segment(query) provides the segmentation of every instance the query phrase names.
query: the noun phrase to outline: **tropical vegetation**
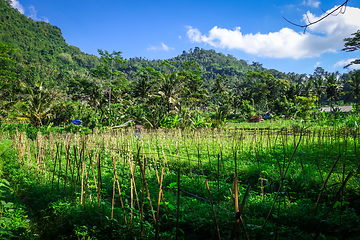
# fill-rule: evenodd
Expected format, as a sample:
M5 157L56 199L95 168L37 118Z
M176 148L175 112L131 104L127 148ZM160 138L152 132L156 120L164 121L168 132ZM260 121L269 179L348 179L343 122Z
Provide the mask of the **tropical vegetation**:
M360 70L352 70L347 73L330 73L318 66L312 74L283 73L273 69L267 69L257 62L250 63L210 50L194 48L168 60L149 60L137 57L124 60L120 51L99 50L99 57L83 53L76 47L67 45L59 28L45 22L33 20L22 15L5 0L0 1L0 239L7 239L271 239L357 239L360 233L359 176ZM359 31L345 39L345 51L359 50ZM352 105L352 111L345 113L338 107L345 104ZM250 119L262 120L261 116L269 119L258 123L248 123ZM323 106L331 106L331 112L320 111Z

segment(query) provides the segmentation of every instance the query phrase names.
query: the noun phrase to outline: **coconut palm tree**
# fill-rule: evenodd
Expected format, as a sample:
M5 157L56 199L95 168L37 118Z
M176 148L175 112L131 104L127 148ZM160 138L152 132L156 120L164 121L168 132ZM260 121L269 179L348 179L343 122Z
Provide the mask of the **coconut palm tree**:
M218 78L216 78L212 87L211 88L211 92L213 93L217 93L222 95L223 94L227 94L228 89L227 88L226 84L227 78L226 76L221 76L219 73L217 77Z
M184 88L185 83L184 80L184 76L180 76L177 72L172 72L174 73L163 73L159 85L158 89L158 93L162 98L168 102L168 110L175 110L176 105L180 102L182 94L183 94L185 89Z
M38 81L40 82L35 83L34 87L31 87L25 84L22 84L27 95L26 101L20 102L20 104L17 108L17 112L19 113L18 119L23 120L32 124L38 127L42 125L49 119L54 115L52 111L55 105L59 104L59 100L61 97L61 92L54 89L48 90L43 87L43 81Z
M330 101L331 108L333 108L333 106L334 102L338 100L340 97L341 92L340 91L340 87L341 87L338 83L333 73L332 75L326 76L326 83L327 81L326 89L326 93L327 97Z
M325 93L326 85L326 83L322 76L318 76L317 78L313 80L313 91L315 95L316 95L318 99L317 103L319 106L321 96Z
M360 70L356 70L351 73L351 78L348 82L350 86L351 89L348 92L350 93L349 96L347 99L348 101L348 98L353 97L355 99L357 99L357 104L359 104L360 94Z
M155 83L156 82L161 78L161 73L155 70L155 69L151 67L147 67L145 68L141 68L139 72L137 74L138 78L135 82L133 88L132 93L135 98L141 98L143 102L145 98L146 98L153 92Z

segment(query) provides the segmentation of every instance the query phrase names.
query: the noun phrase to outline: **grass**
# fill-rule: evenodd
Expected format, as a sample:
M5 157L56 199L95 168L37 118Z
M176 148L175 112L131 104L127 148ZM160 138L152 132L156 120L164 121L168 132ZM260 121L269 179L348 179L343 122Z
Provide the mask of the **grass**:
M256 129L192 130L193 131L173 130L143 131L137 138L131 129L98 132L89 135L67 134L39 135L34 141L19 133L12 137L13 150L11 160L2 160L8 179L14 187L14 197L23 204L31 221L27 227L34 238L75 239L156 239L182 238L187 239L218 239L218 234L224 239L230 239L237 234L243 239L246 234L249 239L310 239L321 238L350 239L360 233L359 216L359 183L358 179L359 149L359 131L347 128L299 128L280 127L276 129L258 125ZM238 192L240 209L243 200L242 223L237 224L238 231L233 231L236 222L235 197ZM212 210L210 196L213 202L215 214ZM238 178L238 188L233 188ZM205 179L210 186L207 190Z

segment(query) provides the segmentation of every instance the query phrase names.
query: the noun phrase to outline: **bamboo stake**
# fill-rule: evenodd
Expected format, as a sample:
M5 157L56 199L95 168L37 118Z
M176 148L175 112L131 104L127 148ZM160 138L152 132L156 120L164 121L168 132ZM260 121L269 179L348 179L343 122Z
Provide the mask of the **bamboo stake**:
M87 173L88 171L85 167L85 174L86 182L87 190L91 189L90 188L89 181L88 173ZM89 196L91 204L92 202L92 194L90 192ZM87 151L90 161L91 161L90 157L90 153L88 148Z
M176 236L176 240L179 238L179 223L180 207L180 165L178 168L178 179L177 183L178 187L177 196L177 219Z
M207 147L208 158L210 169L212 169L211 164L210 156L209 149L209 145L207 144L206 143Z
M247 188L247 189L244 196L243 200L239 209L239 218L242 224L242 225L246 239L249 240L249 239L246 229L244 222L241 216L241 215L243 212L246 201L247 198L250 192L251 187L250 184Z
M125 210L122 197L120 186L117 173L116 170L116 160L115 158L115 162L113 158L112 157L114 171L114 175L117 183L118 190L121 206L123 211L124 221L125 219L125 223L127 226L127 222Z
M136 169L136 168L133 163L133 157L132 154L129 160L130 164L131 176L132 185L134 189L135 195L137 202L139 212L140 210L140 205L137 191L136 189L136 185L134 177L134 169Z
M239 233L239 223L240 219L239 204L238 187L238 179L236 175L233 180L234 189L235 195L235 209L236 217L235 228L233 232L233 234L234 232L237 240L241 239L240 238ZM233 239L233 236L230 238Z
M65 172L64 187L63 189L65 192L66 188L67 179L68 169L69 164L70 166L69 159L69 152L68 152L70 147L69 145L69 149L65 144L65 140L64 142L64 145L66 157L66 168Z
M337 193L333 202L329 207L324 217L320 223L315 236L314 239L315 240L319 237L322 226L326 219L328 218L329 214L334 207L334 204L335 206L337 200L340 196L340 195L348 181L351 177L353 174L353 172L349 172L349 173L344 181L341 186ZM359 164L356 169L358 169L360 165L360 164Z
M113 220L113 213L114 207L115 193L115 175L114 173L113 180L113 185L112 198L111 213L111 220Z
M163 144L161 141L161 147L164 159L165 167L166 165L168 170L169 169L168 162L167 164L166 156L164 152Z
M100 208L101 206L101 184L102 186L101 178L101 174L100 153L98 153L97 158L98 175L98 184L97 191L98 189L97 193L98 203L99 217L99 221L101 218Z
M140 239L143 239L143 219L144 203L144 198L145 194L144 193L145 186L146 185L142 184L142 192L141 190L142 195L141 202L140 217L140 226L141 230Z
M146 181L145 171L145 167L143 168L140 161L140 158L138 158L140 170L142 174L143 180L143 184L144 186L148 197L149 203L151 210L154 222L155 226L156 224L156 219L153 208L151 200L150 195ZM144 160L144 165L145 163L145 158Z
M315 215L316 215L317 208L322 194L331 175L332 174L335 167L341 157L341 155L339 155L339 156L335 161L327 177L324 182L322 187L319 193L316 203L314 211Z
M155 239L158 239L159 232L159 228L158 224L159 220L160 204L161 196L163 195L162 192L162 185L164 169L162 166L162 168L160 180L160 184L158 198L157 210L156 219L156 230Z
M73 148L74 152L74 160L75 162L73 170L74 174L75 175L75 166L77 169L77 176L75 176L75 177L74 184L75 184L74 189L74 195L76 195L77 189L78 180L77 180L80 174L79 173L79 169L77 161L77 154L76 147L74 144Z
M81 185L81 198L80 203L83 204L84 204L84 209L85 207L85 203L83 202L84 192L84 175L85 165L85 161L83 157L82 166L82 170Z
M92 158L90 158L90 163L93 175L95 190L97 194L98 192L98 190L96 178L95 176L96 176L95 170L92 162Z
M53 190L53 185L55 174L56 168L57 158L58 154L56 153L55 161L53 171L52 181L51 186ZM58 151L58 145L56 145L57 147L56 146L57 149L57 153Z
M300 137L298 142L295 147L292 155L288 162L286 169L285 168L281 183L275 196L275 198L273 203L268 214L262 227L262 231L266 225L267 222L269 218L273 208L275 204L280 193L280 190L283 188L284 182L287 172L294 157L298 147L302 139L302 134L300 134Z
M58 155L59 163L59 167L58 182L58 190L60 186L60 177L62 172L61 165L61 159L62 147L62 143L60 146L60 151L58 153L59 157Z
M219 192L220 178L220 158L218 153L218 175L217 173L218 177L217 181L218 180L217 182L218 184L217 183L218 187L218 192Z
M209 187L207 179L206 181L205 181L208 192L211 205L211 207L213 214L214 218L214 222L216 227L218 238L220 240L221 240L220 232L219 230L219 226L217 221L216 214L214 207L213 201L212 200L211 193Z
M132 165L132 161L131 159L130 166L131 175L130 182L130 191L131 189L130 195L131 199L129 200L131 200L130 204L131 209L130 222L130 233L132 236L132 230L133 224L132 226L133 214L133 180Z
M262 195L262 199L264 200L264 188L263 181L262 172L260 166L260 161L258 152L256 146L255 148L255 152L257 160L259 173L260 179L260 183Z

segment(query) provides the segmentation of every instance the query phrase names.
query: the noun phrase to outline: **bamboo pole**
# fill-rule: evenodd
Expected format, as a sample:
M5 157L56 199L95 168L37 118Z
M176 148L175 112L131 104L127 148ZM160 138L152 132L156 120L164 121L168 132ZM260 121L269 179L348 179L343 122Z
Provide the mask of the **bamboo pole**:
M221 240L220 232L219 230L219 226L217 221L216 214L214 207L213 201L212 200L211 193L209 187L207 179L206 181L205 181L208 192L211 205L211 207L213 214L214 218L214 222L216 227L218 239Z
M114 160L112 157L114 172L114 174L116 181L118 189L119 196L121 205L123 211L124 221L125 219L125 223L127 226L127 221L126 217L125 208L123 202L120 186L117 173L116 168L116 157L114 162Z
M143 184L146 191L149 202L150 207L151 209L152 215L154 222L155 226L156 224L156 219L153 208L151 200L150 195L146 181L145 169L145 165L143 169L141 162L139 157L138 160L140 169L143 179ZM145 163L145 158L144 160L144 165Z
M155 239L158 239L159 233L159 219L160 205L160 201L163 194L162 191L162 186L163 178L164 168L162 167L161 175L160 180L160 184L158 198L157 210L156 217L156 230Z
M177 185L178 189L177 194L177 214L176 231L176 240L179 238L179 225L180 209L180 165L178 168L178 178Z
M316 214L318 205L323 192L330 177L334 170L336 165L341 157L341 155L339 155L337 159L335 161L332 167L329 172L327 177L323 183L323 185L319 193L316 203L314 211L315 216Z
M236 175L233 180L234 189L235 197L235 209L236 217L235 228L233 232L234 233L237 240L241 239L240 238L239 233L239 223L240 219L239 204L238 186L238 179ZM233 239L233 236L230 238Z

